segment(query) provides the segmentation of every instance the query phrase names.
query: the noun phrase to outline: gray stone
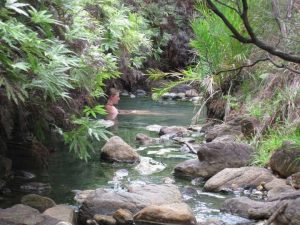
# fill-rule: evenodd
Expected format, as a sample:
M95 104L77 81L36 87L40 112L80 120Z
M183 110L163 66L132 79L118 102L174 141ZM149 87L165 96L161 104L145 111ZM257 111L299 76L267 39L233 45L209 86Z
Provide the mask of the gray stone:
M239 125L235 126L224 123L222 124L216 125L206 131L206 133L205 137L207 142L210 142L214 140L215 138L227 135L237 136L241 136L242 135L241 126Z
M236 197L238 198L233 198L225 200L222 207L221 211L241 216L246 218L253 219L257 220L268 219L277 208L277 203L280 201L266 202L255 201L245 197Z
M257 187L263 183L267 183L271 181L276 178L271 172L271 171L264 168L254 167L243 167L241 168L227 168L222 170L212 177L205 183L204 188L207 191L214 192L218 192L224 190L230 190L234 191L241 188L253 187Z
M101 189L83 191L76 194L75 199L76 200L83 204L80 209L80 220L85 222L92 215L98 214L103 215L111 215L117 210L121 208L127 209L133 213L135 213L147 206L154 204L161 205L161 204L178 203L182 201L180 191L175 185L171 184L155 185L157 184L148 184L144 185L143 184L139 185L131 185L128 187L128 191L123 190L119 190L115 191L107 189L99 188Z
M300 145L288 142L284 142L281 148L274 152L272 156L271 155L270 163L269 163L272 170L276 172L281 176L285 178L290 176L295 173L300 172L300 159L299 161L300 155Z
M296 189L300 189L300 172L293 174L289 177L287 179L287 184L291 185L292 187Z
M37 210L25 205L19 204L18 205L14 205L13 207L5 209L0 209L0 224L7 225L55 225L59 222L57 219L44 215L43 215Z
M146 135L142 133L138 133L136 136L136 140L139 144L144 145L156 144L160 142L160 139L158 138L153 138Z
M203 178L209 178L211 177L220 171L226 168L236 168L246 166L250 163L252 154L253 154L254 150L250 145L243 144L234 142L213 142L209 143L201 144L197 153L198 157L200 161L199 173L203 174Z
M175 175L180 177L181 176L190 178L203 177L208 177L209 175L205 169L203 167L203 163L202 163L197 159L191 159L178 164L174 169L174 171Z
M297 199L289 201L287 204L287 205L283 212L281 213L277 216L276 217L272 224L277 225L299 225L300 223L300 198L297 198Z
M159 134L160 136L168 134L176 134L181 133L179 134L184 134L188 133L188 132L187 128L180 126L172 126L168 127L162 127L160 130Z
M57 205L53 207L46 210L43 214L54 218L60 221L67 222L73 224L75 224L76 220L75 213L73 208L67 205Z
M224 135L219 137L218 137L214 139L213 138L213 142L233 142L237 140L237 137L232 135Z

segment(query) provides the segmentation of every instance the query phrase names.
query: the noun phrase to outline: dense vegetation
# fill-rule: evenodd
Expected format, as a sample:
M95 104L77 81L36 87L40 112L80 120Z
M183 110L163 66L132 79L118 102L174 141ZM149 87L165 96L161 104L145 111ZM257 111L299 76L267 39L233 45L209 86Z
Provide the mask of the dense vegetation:
M166 6L160 3L150 3L145 7L144 1L136 1L125 4L118 0L39 1L37 2L8 0L1 3L0 16L0 53L1 61L0 68L1 74L0 81L2 98L9 100L3 104L14 104L21 108L30 115L22 119L27 131L42 141L50 127L63 134L66 142L75 153L81 158L87 159L93 147L90 141L105 138L107 133L102 125L93 118L98 114L106 114L102 107L92 102L105 94L105 84L113 78L119 77L122 85L130 89L134 86L137 79L141 76L145 61L150 59L159 62L162 50L168 43L171 38L171 34L161 28L168 24L168 19L175 19L175 26L183 26L181 17L176 14L177 9L173 3ZM6 133L4 140L15 139L12 133ZM63 119L57 117L57 108L65 114ZM9 130L15 129L11 123ZM89 105L83 108L84 103ZM141 10L145 8L149 10Z
M158 90L158 95L181 83L191 83L199 88L203 94L203 102L209 104L210 100L221 99L225 104L221 119L225 119L231 113L244 113L255 117L265 125L251 141L259 149L254 163L266 165L270 152L278 147L278 136L299 140L299 128L290 124L299 118L298 102L299 96L299 65L291 63L296 61L274 56L274 51L293 56L298 56L300 51L299 40L299 6L290 7L290 1L279 1L275 6L269 1L206 1L196 1L195 10L190 2L184 3L175 0L166 2L133 0L133 1L108 0L48 1L26 1L8 0L0 2L0 93L6 105L16 105L28 114L25 119L27 131L42 141L49 128L59 131L64 137L65 141L80 158L87 160L90 152L94 149L92 142L105 138L109 134L101 123L96 120L96 114L106 114L102 106L95 104L95 100L105 95L105 87L109 84L126 88L131 91L139 79L143 79L146 70L152 79L167 79L173 77L166 88ZM10 133L0 132L6 141L16 138ZM56 111L65 112L63 119L59 119ZM189 48L185 43L193 36ZM261 40L269 46L261 45ZM249 4L246 12L245 3Z

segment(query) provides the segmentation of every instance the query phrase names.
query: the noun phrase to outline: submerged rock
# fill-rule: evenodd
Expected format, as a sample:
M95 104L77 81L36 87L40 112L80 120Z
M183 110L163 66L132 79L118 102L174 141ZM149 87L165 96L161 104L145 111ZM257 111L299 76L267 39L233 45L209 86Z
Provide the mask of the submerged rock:
M101 158L110 162L116 162L133 163L139 161L139 156L135 149L134 149L125 142L121 138L117 136L112 136L103 147L101 151Z
M138 133L136 136L136 140L139 144L146 145L153 144L157 144L161 141L160 140L159 138L153 138L146 135L142 133Z
M24 180L30 180L35 178L36 176L36 175L30 172L21 170L22 171L17 171L14 173L15 177L16 178Z
M196 225L196 220L190 208L187 204L183 203L172 203L174 204L152 205L148 206L143 209L137 213L134 217L134 220L137 225L149 225L158 224L165 225L169 224L176 225Z
M177 134L179 133L184 134L188 133L188 131L186 127L178 126L171 126L169 127L162 127L160 130L159 134L160 136L168 134Z
M192 159L188 160L178 164L174 169L174 174L177 176L181 176L190 178L203 177L208 177L209 174L206 171L203 167L203 163L202 163L197 159Z
M159 132L162 127L161 125L150 125L146 127L146 130L155 132L159 133Z
M25 192L32 193L37 193L39 194L46 193L50 192L52 188L50 184L49 183L35 182L29 182L20 186L20 189Z
M55 206L56 204L53 200L47 197L40 196L40 195L33 194L29 194L24 196L23 196L21 200L21 203L25 205L29 206L38 210L41 212L43 212L47 209Z

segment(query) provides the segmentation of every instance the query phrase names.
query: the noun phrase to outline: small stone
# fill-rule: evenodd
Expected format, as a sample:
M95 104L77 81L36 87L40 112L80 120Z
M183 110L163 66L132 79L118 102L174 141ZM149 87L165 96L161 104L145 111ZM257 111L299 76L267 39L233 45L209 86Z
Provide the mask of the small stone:
M39 193L47 193L52 189L49 183L34 182L31 182L21 185L20 189L25 192L29 192L41 194Z
M113 218L117 221L117 224L124 225L129 225L133 224L133 216L131 212L129 210L125 209L119 209L113 214Z
M103 215L96 214L95 216L94 214L94 220L98 223L102 225L114 225L116 224L116 220L111 216Z

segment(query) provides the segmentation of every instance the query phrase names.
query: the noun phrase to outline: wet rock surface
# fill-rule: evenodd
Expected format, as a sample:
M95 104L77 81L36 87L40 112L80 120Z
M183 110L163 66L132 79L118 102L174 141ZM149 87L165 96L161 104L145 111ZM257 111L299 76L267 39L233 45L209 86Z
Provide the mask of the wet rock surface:
M241 168L227 168L219 172L207 181L204 186L204 191L218 192L224 190L229 190L233 191L242 188L247 189L252 188L256 188L262 184L268 183L276 178L271 172L271 171L264 168L254 167L243 167Z
M41 214L38 210L31 208L31 207L20 204L19 204L10 208L4 209L0 209L0 224L11 225L55 225L60 222L60 221L52 217L45 215Z
M148 206L143 209L137 213L134 217L134 220L137 225L153 225L151 224L164 225L170 224L177 225L196 225L196 220L191 210L187 204L183 203L175 203L171 204L155 205Z
M110 162L116 162L133 163L139 161L139 156L135 149L134 149L125 142L119 137L117 136L112 136L103 147L101 150L101 158Z
M67 205L57 205L44 211L43 215L49 216L56 219L60 221L66 222L71 224L75 224L76 220L76 218L74 210L71 206Z
M179 203L182 201L181 196L179 190L175 185L171 184L155 185L157 184L147 184L143 185L132 185L128 187L128 190L117 190L117 191L99 188L101 189L89 190L78 193L75 197L76 200L82 203L82 207L80 209L80 216L81 220L85 222L88 219L93 215L97 214L104 215L111 215L120 208L129 210L130 212L135 213L147 206L155 204L158 205L172 203Z
M22 197L21 202L23 204L29 206L38 210L41 212L43 212L47 209L52 207L56 205L56 203L51 199L47 197L45 197L38 195L34 194L30 194Z

